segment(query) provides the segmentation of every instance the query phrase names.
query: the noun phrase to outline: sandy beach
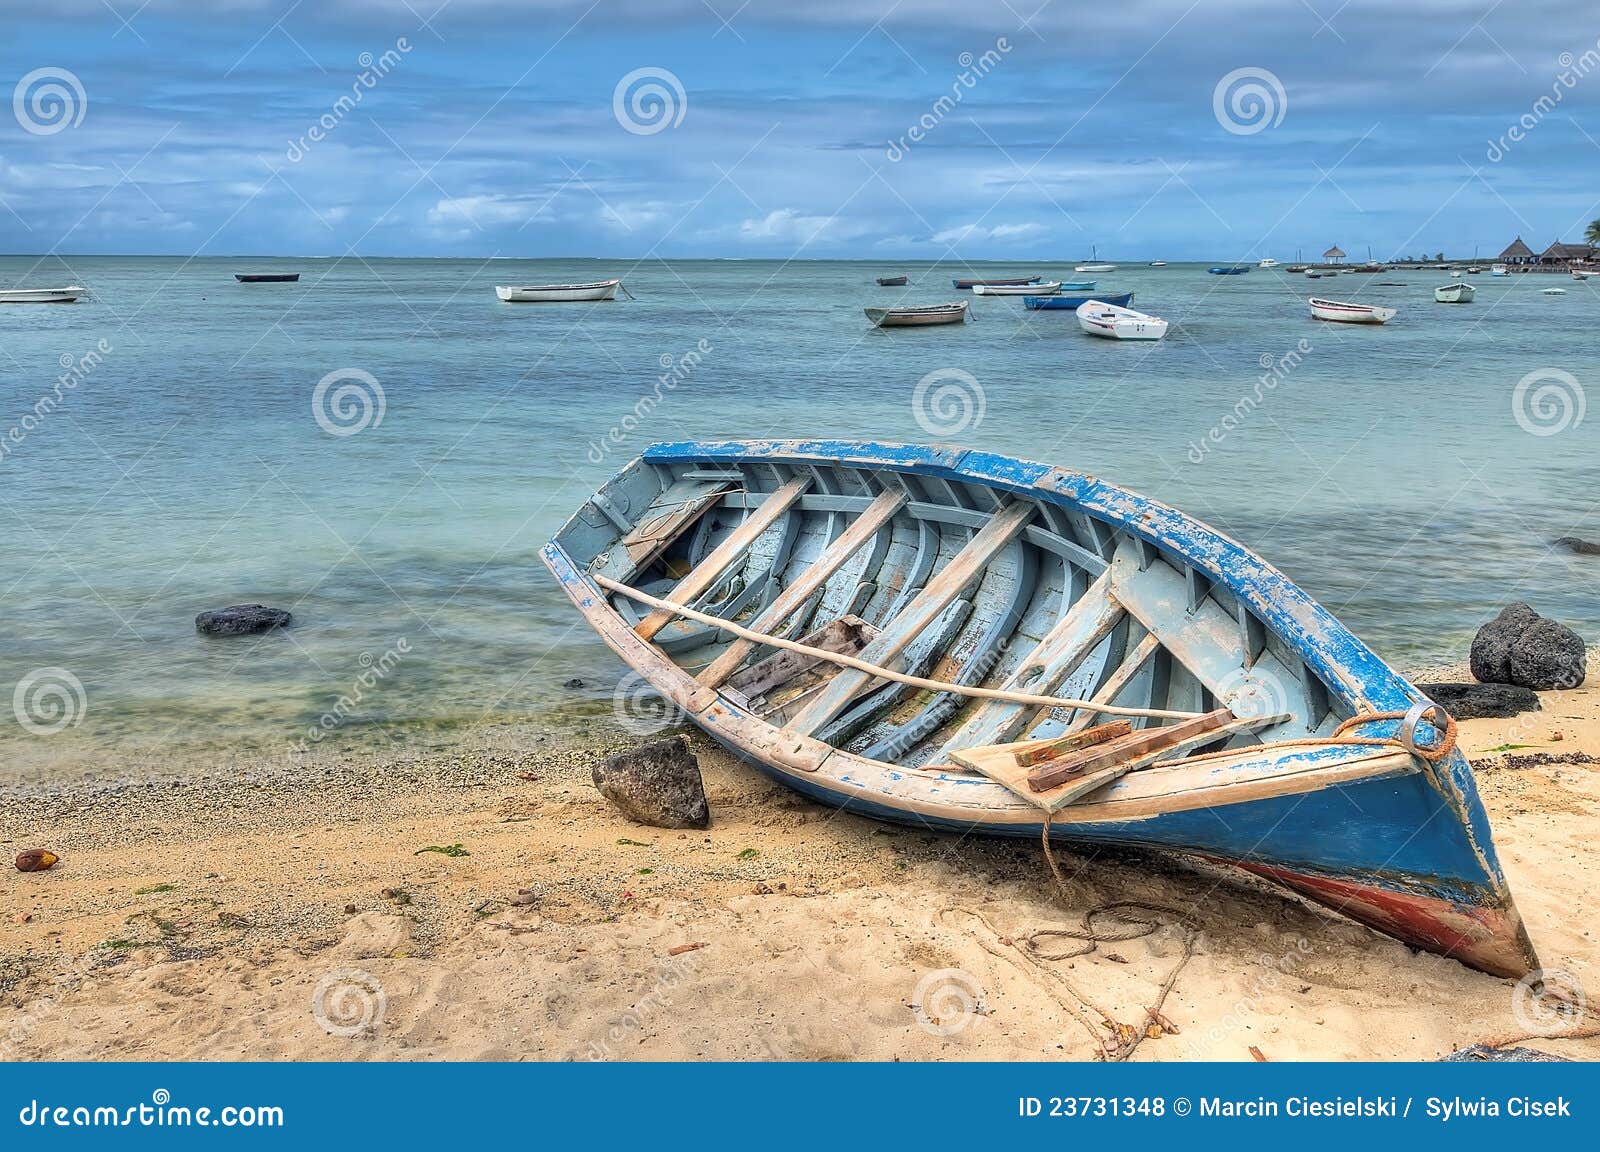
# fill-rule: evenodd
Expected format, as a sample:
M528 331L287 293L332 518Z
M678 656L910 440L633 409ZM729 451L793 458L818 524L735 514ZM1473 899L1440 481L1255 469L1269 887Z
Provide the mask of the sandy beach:
M591 786L591 763L637 738L593 734L581 744L510 729L474 748L408 758L347 756L290 768L183 774L155 782L10 789L0 800L5 853L46 846L62 858L48 873L4 872L0 947L1 1045L9 1059L514 1059L1091 1060L1096 1012L1148 1031L1133 1060L1432 1060L1469 1044L1567 1027L1509 982L1424 953L1235 874L1142 854L1063 855L1075 915L1061 907L1036 843L918 832L862 819L805 801L688 733L701 762L714 820L707 831L665 831L628 823ZM1461 724L1506 872L1547 972L1567 986L1588 987L1600 952L1591 823L1600 811L1600 687L1543 694L1543 712ZM1124 899L1181 909L1198 932L1186 964L1184 925L1163 914L1154 932L1069 960L1043 961L1018 946L1033 928L1075 924L1087 908ZM1600 1058L1600 1040L1537 1039L1528 1045L1575 1058ZM1150 1028L1145 1010L1181 963L1162 1013L1173 1029Z

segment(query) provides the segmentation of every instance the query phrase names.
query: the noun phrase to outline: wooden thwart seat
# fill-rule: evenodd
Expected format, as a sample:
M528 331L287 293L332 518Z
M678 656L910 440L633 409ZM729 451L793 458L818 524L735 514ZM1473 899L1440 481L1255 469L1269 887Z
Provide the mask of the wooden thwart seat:
M1228 710L1220 710L1162 727L1131 731L1120 721L1050 739L1016 742L955 751L950 757L957 764L982 774L1038 807L1053 812L1133 771L1226 737L1283 723L1285 714L1237 719Z

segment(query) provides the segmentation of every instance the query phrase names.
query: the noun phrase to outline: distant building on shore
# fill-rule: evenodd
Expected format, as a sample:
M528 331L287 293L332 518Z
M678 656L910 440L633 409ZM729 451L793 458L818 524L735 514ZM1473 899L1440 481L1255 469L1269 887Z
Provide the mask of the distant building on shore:
M1518 234L1514 241L1497 257L1497 262L1510 266L1530 266L1539 263L1539 258Z
M1541 265L1551 267L1569 267L1574 263L1587 263L1595 258L1595 247L1588 244L1570 244L1557 241L1551 244L1538 258Z
M1345 259L1347 254L1336 245L1326 251L1323 255L1324 261L1331 263L1340 263Z

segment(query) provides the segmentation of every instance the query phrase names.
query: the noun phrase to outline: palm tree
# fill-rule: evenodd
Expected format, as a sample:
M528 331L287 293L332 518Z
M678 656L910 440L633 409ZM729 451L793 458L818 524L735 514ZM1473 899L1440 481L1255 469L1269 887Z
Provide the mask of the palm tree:
M1585 233L1585 241L1592 245L1600 245L1600 218L1590 222Z

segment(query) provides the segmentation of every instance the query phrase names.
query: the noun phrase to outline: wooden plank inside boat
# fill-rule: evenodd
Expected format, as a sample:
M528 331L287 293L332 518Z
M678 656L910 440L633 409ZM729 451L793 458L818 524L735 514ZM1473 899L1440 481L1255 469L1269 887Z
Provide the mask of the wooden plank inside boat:
M1076 776L1156 752L1168 750L1190 738L1215 732L1235 718L1226 708L1166 726L1132 732L1110 742L1054 758L1029 773L1027 782L1033 790L1043 792Z
M651 563L726 492L734 487L734 482L724 479L707 480L679 479L672 484L655 499L629 531L601 558L603 562L594 570L610 579L626 582Z
M788 482L768 497L725 539L691 571L674 586L665 598L678 602L689 603L711 588L734 563L744 556L760 535L797 502L811 484L810 478L799 478ZM639 622L634 630L645 640L653 639L672 619L674 614L666 610L655 610Z

